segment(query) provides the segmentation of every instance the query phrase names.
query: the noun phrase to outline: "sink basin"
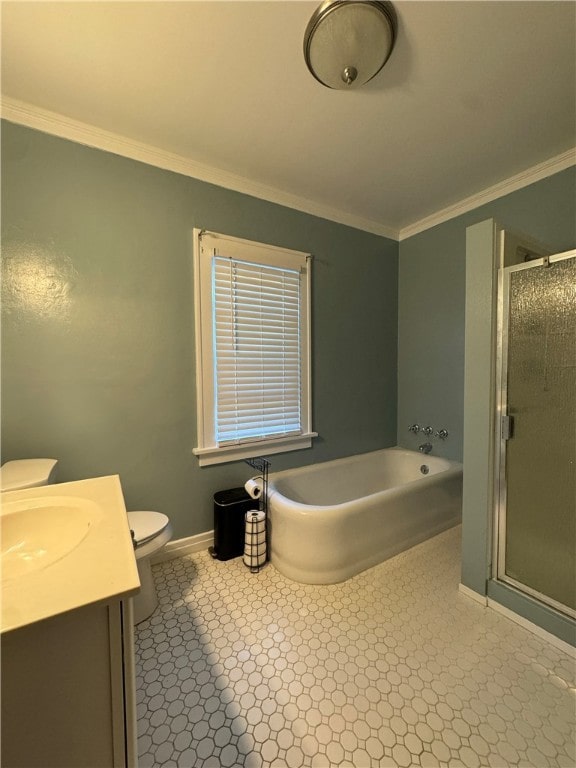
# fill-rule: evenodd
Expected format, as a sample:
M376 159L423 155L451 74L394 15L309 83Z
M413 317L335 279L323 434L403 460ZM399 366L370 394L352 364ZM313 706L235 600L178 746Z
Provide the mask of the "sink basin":
M87 606L112 602L135 595L140 587L136 562L119 475L112 475L39 487L3 492L0 496L0 564L2 580L0 587L0 636Z
M0 524L1 537L0 556L3 582L29 575L45 568L62 559L78 547L100 520L101 514L98 505L86 499L71 497L47 496L3 503Z

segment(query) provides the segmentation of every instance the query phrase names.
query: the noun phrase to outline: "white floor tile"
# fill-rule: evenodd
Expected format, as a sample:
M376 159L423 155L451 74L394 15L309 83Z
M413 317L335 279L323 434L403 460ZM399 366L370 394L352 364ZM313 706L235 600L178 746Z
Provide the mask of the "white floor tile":
M342 584L319 586L299 585L281 576L269 563L259 574L251 574L239 559L220 563L204 552L163 563L153 568L161 604L154 615L136 629L140 766L295 768L430 766L569 768L575 766L575 661L506 618L459 594L459 529L452 529Z

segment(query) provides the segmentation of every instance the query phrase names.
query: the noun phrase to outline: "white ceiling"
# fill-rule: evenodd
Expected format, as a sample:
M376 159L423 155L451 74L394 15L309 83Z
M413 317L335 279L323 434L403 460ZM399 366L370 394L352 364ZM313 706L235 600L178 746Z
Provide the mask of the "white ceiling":
M2 2L2 90L5 104L25 103L179 156L203 168L216 169L223 184L242 187L242 177L265 198L309 201L311 208L353 218L373 231L396 234L442 209L571 150L576 142L576 3L570 1L446 2L396 1L399 31L396 47L387 65L376 78L358 91L331 91L312 79L301 54L304 31L317 2L272 0L260 2L172 2L157 0L153 2Z

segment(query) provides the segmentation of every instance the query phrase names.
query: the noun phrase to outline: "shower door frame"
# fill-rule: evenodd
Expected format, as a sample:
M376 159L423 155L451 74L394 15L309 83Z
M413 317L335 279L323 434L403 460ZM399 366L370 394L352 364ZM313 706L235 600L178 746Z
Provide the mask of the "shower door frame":
M576 257L576 249L554 255L531 259L525 262L500 268L498 278L496 379L495 460L495 520L493 550L496 555L493 559L492 576L495 580L509 585L572 618L576 618L576 611L565 605L512 578L506 574L506 505L507 501L506 486L506 456L510 427L507 398L508 360L509 340L508 336L509 316L510 273L537 268L545 268L551 264Z

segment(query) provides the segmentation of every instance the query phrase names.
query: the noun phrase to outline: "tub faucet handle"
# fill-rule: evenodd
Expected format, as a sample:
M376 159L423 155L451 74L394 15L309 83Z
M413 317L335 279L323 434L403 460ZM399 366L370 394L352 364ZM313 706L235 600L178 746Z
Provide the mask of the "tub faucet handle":
M443 440L447 438L449 434L447 430L445 429L441 429L435 433L435 436Z
M423 432L426 436L430 436L433 432L433 428L431 426L427 426L422 429Z
M408 429L409 431L415 433L413 434L418 434L418 433L420 430L420 426L417 424L412 424Z

